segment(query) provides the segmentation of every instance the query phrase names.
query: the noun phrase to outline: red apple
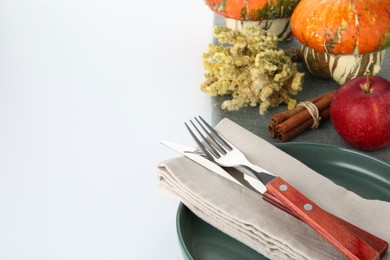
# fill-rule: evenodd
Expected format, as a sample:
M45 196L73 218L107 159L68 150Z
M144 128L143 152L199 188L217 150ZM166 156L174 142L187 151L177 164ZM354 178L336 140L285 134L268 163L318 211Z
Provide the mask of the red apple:
M390 145L390 82L378 76L369 76L371 77L360 76L345 83L335 92L330 109L330 115L333 126L342 138L356 148L364 150L376 150L386 146Z

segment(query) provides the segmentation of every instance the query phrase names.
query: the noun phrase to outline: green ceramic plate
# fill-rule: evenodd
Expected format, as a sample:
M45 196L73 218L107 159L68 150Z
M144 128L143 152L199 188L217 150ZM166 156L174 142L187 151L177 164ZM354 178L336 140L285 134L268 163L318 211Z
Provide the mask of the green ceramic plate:
M378 199L390 202L390 165L367 155L356 151L327 145L304 143L286 143L277 145L280 149L286 152L336 183L368 199ZM250 248L218 230L200 219L194 214L184 205L180 204L178 208L176 221L179 240L183 255L185 259L207 260L252 259L267 259Z

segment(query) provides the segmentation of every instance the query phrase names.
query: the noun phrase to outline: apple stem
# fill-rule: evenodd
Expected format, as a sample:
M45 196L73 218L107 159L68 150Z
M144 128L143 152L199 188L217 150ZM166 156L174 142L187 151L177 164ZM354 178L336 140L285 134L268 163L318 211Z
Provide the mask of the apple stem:
M371 74L366 74L366 83L363 85L361 85L362 90L366 93L370 93L371 88L370 75Z

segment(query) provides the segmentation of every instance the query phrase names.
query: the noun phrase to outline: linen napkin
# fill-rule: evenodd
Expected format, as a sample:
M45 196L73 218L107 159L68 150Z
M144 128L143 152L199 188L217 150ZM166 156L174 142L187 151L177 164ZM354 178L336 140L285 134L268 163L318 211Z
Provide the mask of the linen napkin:
M161 162L158 166L159 190L165 193L172 195L181 201L195 214L206 222L257 251L261 254L271 259L344 259L342 255L307 225L263 200L258 193L227 180L211 172L194 162L184 157L178 157ZM228 119L224 119L215 127L221 134L239 148L251 162L258 165L283 178L318 205L329 212L336 215L357 226L364 229L389 242L390 238L390 203L377 200L367 200L327 179L276 147L233 122ZM390 259L389 252L383 259Z

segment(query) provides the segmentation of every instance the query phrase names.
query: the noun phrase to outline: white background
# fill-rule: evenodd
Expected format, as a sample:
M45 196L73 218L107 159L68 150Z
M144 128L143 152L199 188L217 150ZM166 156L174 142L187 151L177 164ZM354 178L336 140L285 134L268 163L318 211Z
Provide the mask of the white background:
M203 79L202 54L212 39L211 34L213 15L202 0L137 1L131 0L0 0L0 259L181 259L174 221L179 201L159 192L155 168L159 162L177 155L158 143L163 139L193 144L184 127L184 121L197 114L210 118L209 97L198 89Z

